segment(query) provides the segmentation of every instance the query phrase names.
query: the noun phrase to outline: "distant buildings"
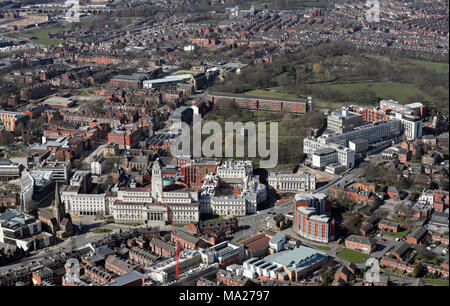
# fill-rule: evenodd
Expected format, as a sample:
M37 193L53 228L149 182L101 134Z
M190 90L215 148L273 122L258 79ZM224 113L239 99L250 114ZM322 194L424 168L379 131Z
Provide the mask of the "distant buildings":
M41 83L27 87L21 89L20 94L21 99L27 101L31 99L38 99L44 97L49 94L51 93L51 87L49 83Z
M280 111L294 113L305 113L312 110L312 97L308 97L306 101L304 100L288 98L278 98L263 96L256 96L241 94L235 94L214 92L210 94L210 99L213 103L217 103L219 106L221 101L230 101L234 103L239 107L245 109L253 110L270 111Z

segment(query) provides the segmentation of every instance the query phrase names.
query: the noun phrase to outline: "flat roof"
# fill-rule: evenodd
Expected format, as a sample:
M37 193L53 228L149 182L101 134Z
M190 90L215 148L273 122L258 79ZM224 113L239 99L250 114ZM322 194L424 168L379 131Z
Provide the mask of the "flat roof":
M233 97L240 98L256 99L261 100L275 101L282 102L284 101L289 102L306 103L306 100L302 100L293 98L282 98L266 96L258 96L242 94L229 93L221 92L211 92L210 95L213 96Z

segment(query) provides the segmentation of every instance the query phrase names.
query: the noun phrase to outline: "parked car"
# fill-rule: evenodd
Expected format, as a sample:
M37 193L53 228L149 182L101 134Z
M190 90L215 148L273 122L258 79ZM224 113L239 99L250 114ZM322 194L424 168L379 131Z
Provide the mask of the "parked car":
M397 240L397 242L401 240L402 239L397 237L395 240L396 242Z

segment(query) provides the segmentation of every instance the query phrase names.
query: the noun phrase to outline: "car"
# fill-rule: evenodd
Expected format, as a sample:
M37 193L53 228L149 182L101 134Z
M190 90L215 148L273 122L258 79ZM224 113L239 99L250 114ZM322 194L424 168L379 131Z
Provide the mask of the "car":
M386 242L387 241L384 237L382 240L382 242Z
M384 236L380 233L375 236L379 237L383 237Z
M433 244L429 246L433 249L437 247L435 246L437 245Z
M443 249L442 252L445 256L448 252L446 249Z
M427 250L431 251L432 249L432 248L428 246L427 249Z
M397 240L397 242L401 240L401 239L397 237L395 240L396 242Z

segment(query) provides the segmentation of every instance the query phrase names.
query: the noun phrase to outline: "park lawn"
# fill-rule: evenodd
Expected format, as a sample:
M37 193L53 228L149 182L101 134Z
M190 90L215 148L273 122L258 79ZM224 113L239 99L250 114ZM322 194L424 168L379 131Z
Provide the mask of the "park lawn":
M408 232L408 230L403 230L405 231L396 232L398 233L390 232L383 232L383 235L386 235L391 236L397 238L403 238Z
M212 220L222 220L223 218L223 216L215 216L211 214L202 214L200 218L201 221Z
M440 73L449 73L449 65L448 63L432 62L433 61L417 60L411 59L410 62L419 66L423 66L422 67L434 69L436 71Z
M449 280L445 280L431 279L422 279L425 283L439 286L449 286Z
M392 219L398 222L399 222L403 223L408 224L410 223L410 219L405 217L397 216L392 216Z
M36 43L44 45L56 45L62 42L62 40L53 38L49 38L48 35L49 33L58 32L62 31L68 28L69 24L68 26L55 26L43 28L35 29L32 30L19 33L18 36L26 36L30 37L34 36L37 37Z
M116 224L130 226L134 227L142 225L142 223L134 222L121 222L123 223L118 223Z
M92 232L96 234L109 233L113 231L111 229L97 228L95 229L93 229Z
M336 255L341 258L348 261L355 263L360 263L368 259L370 256L361 252L346 248L343 249L336 253Z
M280 98L298 98L296 95L288 93L276 91L263 90L257 89L256 90L252 90L242 93L246 95L261 96L271 97Z
M332 109L341 107L349 104L347 103L349 102L340 102L328 101L321 99L313 99L313 103L314 107L327 108L332 108ZM363 104L360 105L364 106Z
M378 97L385 99L392 99L401 102L405 103L408 96L415 95L422 95L425 102L431 102L431 98L426 94L420 90L416 88L407 85L385 82L364 82L360 83L338 84L318 84L312 86L320 86L325 87L342 92L344 94L348 94L359 90L364 89L372 90Z

